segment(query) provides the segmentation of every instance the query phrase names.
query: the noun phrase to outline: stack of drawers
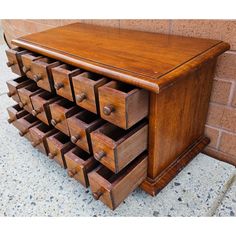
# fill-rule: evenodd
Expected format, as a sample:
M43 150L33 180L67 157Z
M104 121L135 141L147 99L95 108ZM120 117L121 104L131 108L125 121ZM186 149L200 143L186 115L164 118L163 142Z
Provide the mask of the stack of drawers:
M8 61L7 65L20 77L6 82L9 90L7 95L18 103L8 108L9 118L9 123L13 124L19 131L20 136L27 138L33 146L45 154L67 170L69 176L76 179L85 187L90 186L95 199L100 200L114 210L124 199L132 191L143 182L147 174L148 123L149 95L148 91L81 69L29 51L21 48L6 50Z

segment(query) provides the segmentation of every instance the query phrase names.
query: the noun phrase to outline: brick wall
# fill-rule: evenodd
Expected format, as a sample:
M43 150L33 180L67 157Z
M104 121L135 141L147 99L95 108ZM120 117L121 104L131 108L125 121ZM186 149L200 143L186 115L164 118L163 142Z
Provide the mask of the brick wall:
M231 44L231 50L223 54L219 59L216 70L208 116L205 132L211 139L211 143L205 150L206 153L216 158L236 165L236 21L234 20L151 20L2 20L2 25L8 40L18 37L22 35L47 29L57 26L72 23L78 21L86 23L131 29L180 35L216 39L223 40Z

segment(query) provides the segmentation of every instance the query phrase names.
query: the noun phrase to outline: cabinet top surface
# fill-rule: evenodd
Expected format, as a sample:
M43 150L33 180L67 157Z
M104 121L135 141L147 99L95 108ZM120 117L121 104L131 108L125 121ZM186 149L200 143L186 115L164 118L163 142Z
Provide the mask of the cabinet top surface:
M173 71L187 63L194 60L201 55L221 46L213 56L217 56L224 51L228 49L228 45L222 41L169 35L168 35L106 27L77 23L72 24L47 30L42 32L27 35L13 41L14 44L56 59L71 63L88 70L91 66L91 70L124 81L128 83L135 84L153 91L158 90L159 79L163 76Z

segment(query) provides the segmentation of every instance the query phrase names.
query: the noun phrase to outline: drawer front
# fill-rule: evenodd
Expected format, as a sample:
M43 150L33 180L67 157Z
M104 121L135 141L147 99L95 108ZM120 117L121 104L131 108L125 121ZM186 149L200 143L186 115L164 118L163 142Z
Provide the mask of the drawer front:
M32 114L45 123L45 124L50 125L51 125L51 114L49 110L49 104L50 104L59 100L59 98L54 96L54 95L46 91L43 91L38 94L31 96L31 100L33 108Z
M70 150L75 146L70 142L69 137L60 132L59 132L46 138L47 143L49 150L49 155L48 153L49 158L54 160L61 166L66 169L67 168L66 163L64 158L64 154Z
M65 134L69 136L70 136L70 134L68 124L66 119L70 117L80 111L80 108L76 106L74 106L74 104L64 99L62 99L57 102L50 104L49 106L52 119L51 120L51 124L56 128L63 132Z
M108 168L115 173L117 173L123 169L127 165L140 154L147 149L148 141L148 126L146 122L142 122L135 125L131 130L124 130L111 124L107 123L101 127L91 133L92 146L95 158Z
M27 115L20 118L16 120L13 124L19 131L19 135L26 138L30 141L31 141L31 137L29 131L30 128L39 124L40 122L35 117L30 114L27 114Z
M147 90L141 89L136 88L127 84L121 83L116 81L112 81L98 88L99 93L100 113L102 118L124 129L128 129L142 119L148 115L149 103L149 95Z
M91 141L90 137L90 133L96 129L104 123L98 116L90 112L86 111L82 111L78 113L67 119L67 121L70 133L71 138L71 142L72 142L84 150L89 153L92 153Z
M21 76L25 75L22 69L23 66L21 56L28 53L28 51L24 49L18 48L19 47L12 49L8 49L6 50L6 54L8 59L7 66L11 68L12 72L13 72Z
M8 122L10 124L20 118L28 114L27 111L23 110L18 104L15 105L7 108L7 110L9 115Z
M98 88L108 82L108 79L96 74L88 72L84 72L76 76L72 77L73 86L75 95L75 100L77 104L78 105L98 115L99 111L98 92Z
M41 58L32 62L32 66L31 71L33 75L33 79L37 84L40 87L50 92L54 92L54 89L52 75L51 69L54 67L58 66L60 63L52 59L51 59L44 57L42 58Z
M52 69L52 74L54 82L54 87L55 89L57 94L71 101L74 101L74 95L73 88L72 84L71 77L76 75L80 73L82 71L79 69L75 69L77 68L64 64L61 65L56 67Z
M28 79L27 77L20 77L12 80L10 80L6 82L7 84L8 90L9 90L7 94L10 97L19 104L20 100L17 89L19 89L33 83L33 82Z
M21 56L22 60L23 67L22 69L24 73L25 73L27 77L33 80L33 74L31 70L32 70L32 65L33 61L35 61L41 58L42 58L42 56L32 52L29 53Z
M105 167L104 166L100 166L89 174L89 179L91 190L95 199L101 201L109 207L114 210L125 198L143 182L147 175L147 154L142 154L132 162L122 171L118 174L114 174Z
M43 153L47 155L48 155L49 151L48 146L46 140L47 137L52 135L56 133L57 131L57 130L51 127L44 124L45 123L40 123L40 124L29 129L29 130L31 137L31 142L32 146L36 148Z
M41 90L43 89L38 88L36 84L37 83L33 83L33 84L28 85L22 88L18 89L18 94L20 98L20 100L19 105L23 108L30 113L32 113L33 107L31 101L31 96L35 95L43 91Z
M98 166L98 162L89 154L84 151L78 147L76 147L64 154L66 164L67 166L67 172L69 176L75 179L81 183L84 187L88 187L89 186L88 173L92 171L94 168Z

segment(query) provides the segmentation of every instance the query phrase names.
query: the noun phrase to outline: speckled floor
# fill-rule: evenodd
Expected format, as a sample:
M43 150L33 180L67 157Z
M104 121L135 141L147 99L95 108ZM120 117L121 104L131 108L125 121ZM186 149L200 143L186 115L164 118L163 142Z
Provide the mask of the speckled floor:
M0 216L232 216L236 215L236 182L235 178L236 174L234 166L221 162L200 153L172 182L155 197L151 197L139 189L135 191L113 212L100 202L93 199L90 190L84 188L74 180L67 177L66 171L59 167L55 162L50 160L44 155L34 149L28 141L18 135L18 131L12 126L7 123L7 115L6 108L15 103L6 96L7 88L4 81L17 77L5 66L6 59L4 51L7 46L1 45L0 48Z

